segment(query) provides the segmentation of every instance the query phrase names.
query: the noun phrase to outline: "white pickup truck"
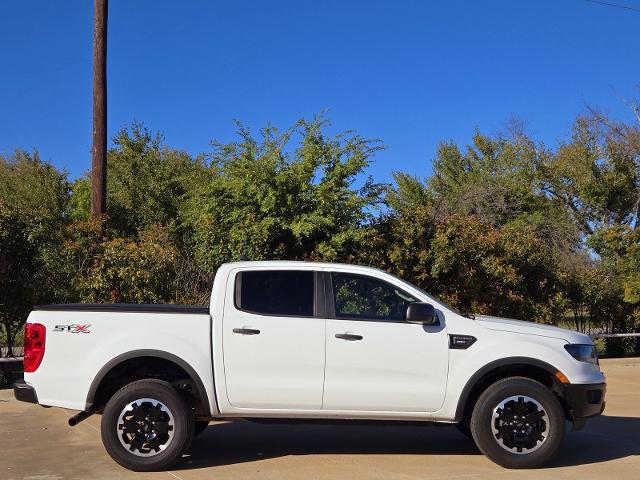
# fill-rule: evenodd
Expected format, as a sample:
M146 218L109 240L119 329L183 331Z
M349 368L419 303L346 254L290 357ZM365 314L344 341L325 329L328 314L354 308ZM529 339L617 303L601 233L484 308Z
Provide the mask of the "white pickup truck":
M344 420L413 422L456 424L492 461L509 468L531 468L546 462L561 444L567 420L580 429L588 417L600 414L604 409L605 383L591 339L586 335L553 327L507 319L462 314L413 285L380 270L361 266L299 262L239 262L222 265L216 273L209 307L170 305L80 304L38 306L30 315L25 329L24 380L13 389L18 400L82 411L68 421L72 426L93 413L102 413L101 428L104 446L116 462L135 471L167 469L174 464L211 420L300 421Z

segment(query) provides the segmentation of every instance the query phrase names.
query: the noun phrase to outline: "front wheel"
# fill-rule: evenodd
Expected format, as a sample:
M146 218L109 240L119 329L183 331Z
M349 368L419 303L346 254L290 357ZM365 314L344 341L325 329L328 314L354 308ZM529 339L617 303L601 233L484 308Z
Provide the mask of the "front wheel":
M524 377L511 377L499 381L488 387L479 398L473 410L471 421L471 432L478 447L489 459L506 468L531 468L539 466L547 462L560 446L565 432L565 417L561 404L552 392L540 382Z
M165 470L173 465L190 445L194 432L194 416L188 401L174 388L168 382L152 379L135 381L127 385L114 394L105 407L101 423L101 434L103 443L110 456L118 463L126 468L136 471L148 471Z

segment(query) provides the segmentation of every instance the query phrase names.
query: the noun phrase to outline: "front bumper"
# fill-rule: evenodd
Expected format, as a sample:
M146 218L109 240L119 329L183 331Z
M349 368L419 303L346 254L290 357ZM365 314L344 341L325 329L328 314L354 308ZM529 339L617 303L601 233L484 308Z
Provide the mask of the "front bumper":
M14 395L17 400L30 403L38 403L37 395L35 390L32 385L27 384L24 380L19 380L14 383Z
M576 429L581 428L587 418L601 414L604 410L606 402L605 403L606 383L600 383L598 384L570 384L564 386L563 397L566 403L568 410L567 414L574 423Z

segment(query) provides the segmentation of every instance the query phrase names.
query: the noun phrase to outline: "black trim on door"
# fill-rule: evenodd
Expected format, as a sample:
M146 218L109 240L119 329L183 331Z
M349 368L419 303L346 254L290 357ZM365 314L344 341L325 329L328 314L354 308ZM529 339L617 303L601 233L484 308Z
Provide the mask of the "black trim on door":
M330 272L322 272L324 297L326 312L326 318L332 319L336 319L335 310L335 300L334 300L332 283L331 274Z
M314 279L315 283L314 288L314 313L315 317L320 318L328 318L329 314L328 307L326 299L324 281L325 283L325 273L320 271L315 271Z

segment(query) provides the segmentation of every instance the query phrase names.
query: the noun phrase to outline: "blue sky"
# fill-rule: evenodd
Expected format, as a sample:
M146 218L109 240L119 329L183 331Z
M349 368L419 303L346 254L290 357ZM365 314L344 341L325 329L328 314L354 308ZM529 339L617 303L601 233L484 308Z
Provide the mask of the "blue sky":
M500 130L510 117L522 118L532 136L551 145L568 134L573 117L584 110L585 102L605 109L616 116L630 118L621 98L640 97L640 13L579 0L393 1L210 1L110 0L108 78L109 135L134 119L163 132L169 145L195 153L208 151L211 139L232 140L237 118L255 130L268 123L282 127L327 109L335 132L352 128L364 136L381 138L387 146L369 171L379 181L389 181L392 172L399 169L421 176L429 175L437 144L444 139L466 144L476 127L489 134ZM47 1L22 0L0 2L0 153L9 154L13 148L38 149L41 155L77 178L90 164L91 118L92 2L88 0ZM616 0L621 4L640 9L640 0Z

